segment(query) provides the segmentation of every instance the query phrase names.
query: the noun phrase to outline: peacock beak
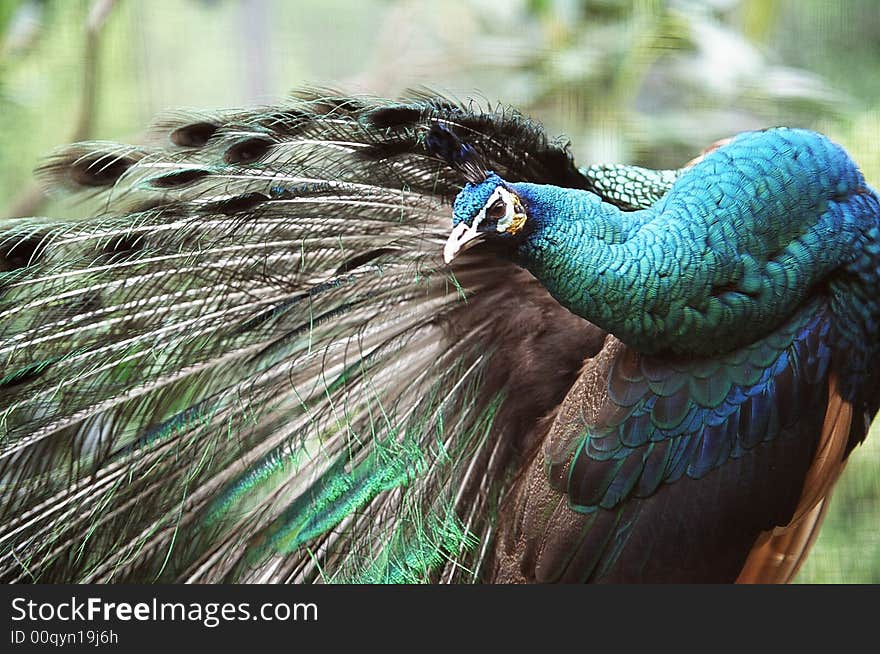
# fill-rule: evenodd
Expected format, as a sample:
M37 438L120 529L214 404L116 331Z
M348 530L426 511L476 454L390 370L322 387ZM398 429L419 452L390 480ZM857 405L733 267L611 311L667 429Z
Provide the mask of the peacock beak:
M461 252L471 247L479 242L482 238L484 234L477 229L480 220L474 220L473 225L469 226L462 222L455 226L452 230L444 247L444 260L447 265Z

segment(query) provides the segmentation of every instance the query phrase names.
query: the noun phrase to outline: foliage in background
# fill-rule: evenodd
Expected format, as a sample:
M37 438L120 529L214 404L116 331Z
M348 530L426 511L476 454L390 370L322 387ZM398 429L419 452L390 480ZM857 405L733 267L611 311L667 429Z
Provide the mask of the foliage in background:
M880 17L875 0L829 3L822 0L450 0L443 2L393 0L119 0L102 31L93 138L139 140L154 114L181 106L218 107L268 102L303 84L314 83L382 95L398 95L408 88L426 86L456 95L513 105L544 122L551 134L566 132L579 162L616 161L659 167L677 167L714 140L748 129L784 124L818 129L846 147L875 186L880 184ZM0 204L11 208L27 188L33 167L43 155L70 138L81 109L86 21L92 0L5 0L0 5ZM880 435L874 433L853 457L813 554L799 577L801 581L845 580L880 583ZM45 214L92 211L95 207L48 204L40 209Z

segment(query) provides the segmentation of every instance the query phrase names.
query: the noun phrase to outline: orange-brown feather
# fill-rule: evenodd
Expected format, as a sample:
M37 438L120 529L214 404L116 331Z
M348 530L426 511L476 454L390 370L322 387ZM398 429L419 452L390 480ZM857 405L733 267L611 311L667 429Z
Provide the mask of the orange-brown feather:
M794 578L817 536L827 507L831 492L845 465L846 446L849 439L853 413L852 404L840 397L836 376L832 374L829 381L829 399L821 436L814 460L805 478L804 488L792 521L788 524L763 533L759 536L738 578L736 583L788 583Z

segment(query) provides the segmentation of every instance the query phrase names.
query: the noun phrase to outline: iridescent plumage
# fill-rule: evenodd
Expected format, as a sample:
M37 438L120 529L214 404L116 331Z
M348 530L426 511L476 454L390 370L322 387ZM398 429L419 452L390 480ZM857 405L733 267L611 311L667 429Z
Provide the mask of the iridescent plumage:
M877 199L843 151L811 132L777 131L744 135L681 172L575 165L564 144L549 142L538 127L510 110L480 110L428 96L400 102L309 93L283 106L217 114L180 115L160 121L155 142L138 147L99 143L73 145L50 160L43 172L50 184L100 193L107 211L82 221L9 221L0 229L0 573L9 581L373 581L735 580L746 566L757 580L789 577L749 552L768 542L763 533L822 506L833 471L814 471L817 448L842 461L875 411ZM442 259L454 198L456 221L472 219L501 184L523 203L486 220L515 235L519 250L499 238L460 254L449 268Z

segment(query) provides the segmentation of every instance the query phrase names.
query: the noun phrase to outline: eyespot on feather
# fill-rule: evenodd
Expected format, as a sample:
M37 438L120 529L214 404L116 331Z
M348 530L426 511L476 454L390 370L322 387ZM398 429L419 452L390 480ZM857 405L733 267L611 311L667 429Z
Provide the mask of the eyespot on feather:
M365 122L372 127L379 129L385 129L409 126L412 125L418 121L422 113L419 108L408 105L400 105L398 106L386 107L369 112L364 118Z
M229 164L250 164L263 158L269 151L275 143L270 139L256 136L245 139L233 145L227 149L224 155L224 161Z
M38 262L41 258L45 250L44 240L41 236L35 235L10 243L0 244L0 273L9 272L23 268Z
M205 121L190 124L176 129L169 135L170 142L179 147L198 148L204 146L216 132L219 126L210 122Z
M207 204L204 208L206 212L230 215L248 212L266 202L270 202L270 197L262 193L255 192L245 194L236 196Z
M188 169L170 173L152 178L148 181L149 185L154 188L163 189L175 188L185 186L210 175L212 171L201 169Z
M105 244L102 249L103 253L115 260L125 259L135 254L144 248L143 236L132 234L125 234L112 239Z
M116 183L128 169L137 163L137 159L126 156L112 156L101 152L93 156L81 158L69 165L69 178L75 185L90 187L110 186Z

